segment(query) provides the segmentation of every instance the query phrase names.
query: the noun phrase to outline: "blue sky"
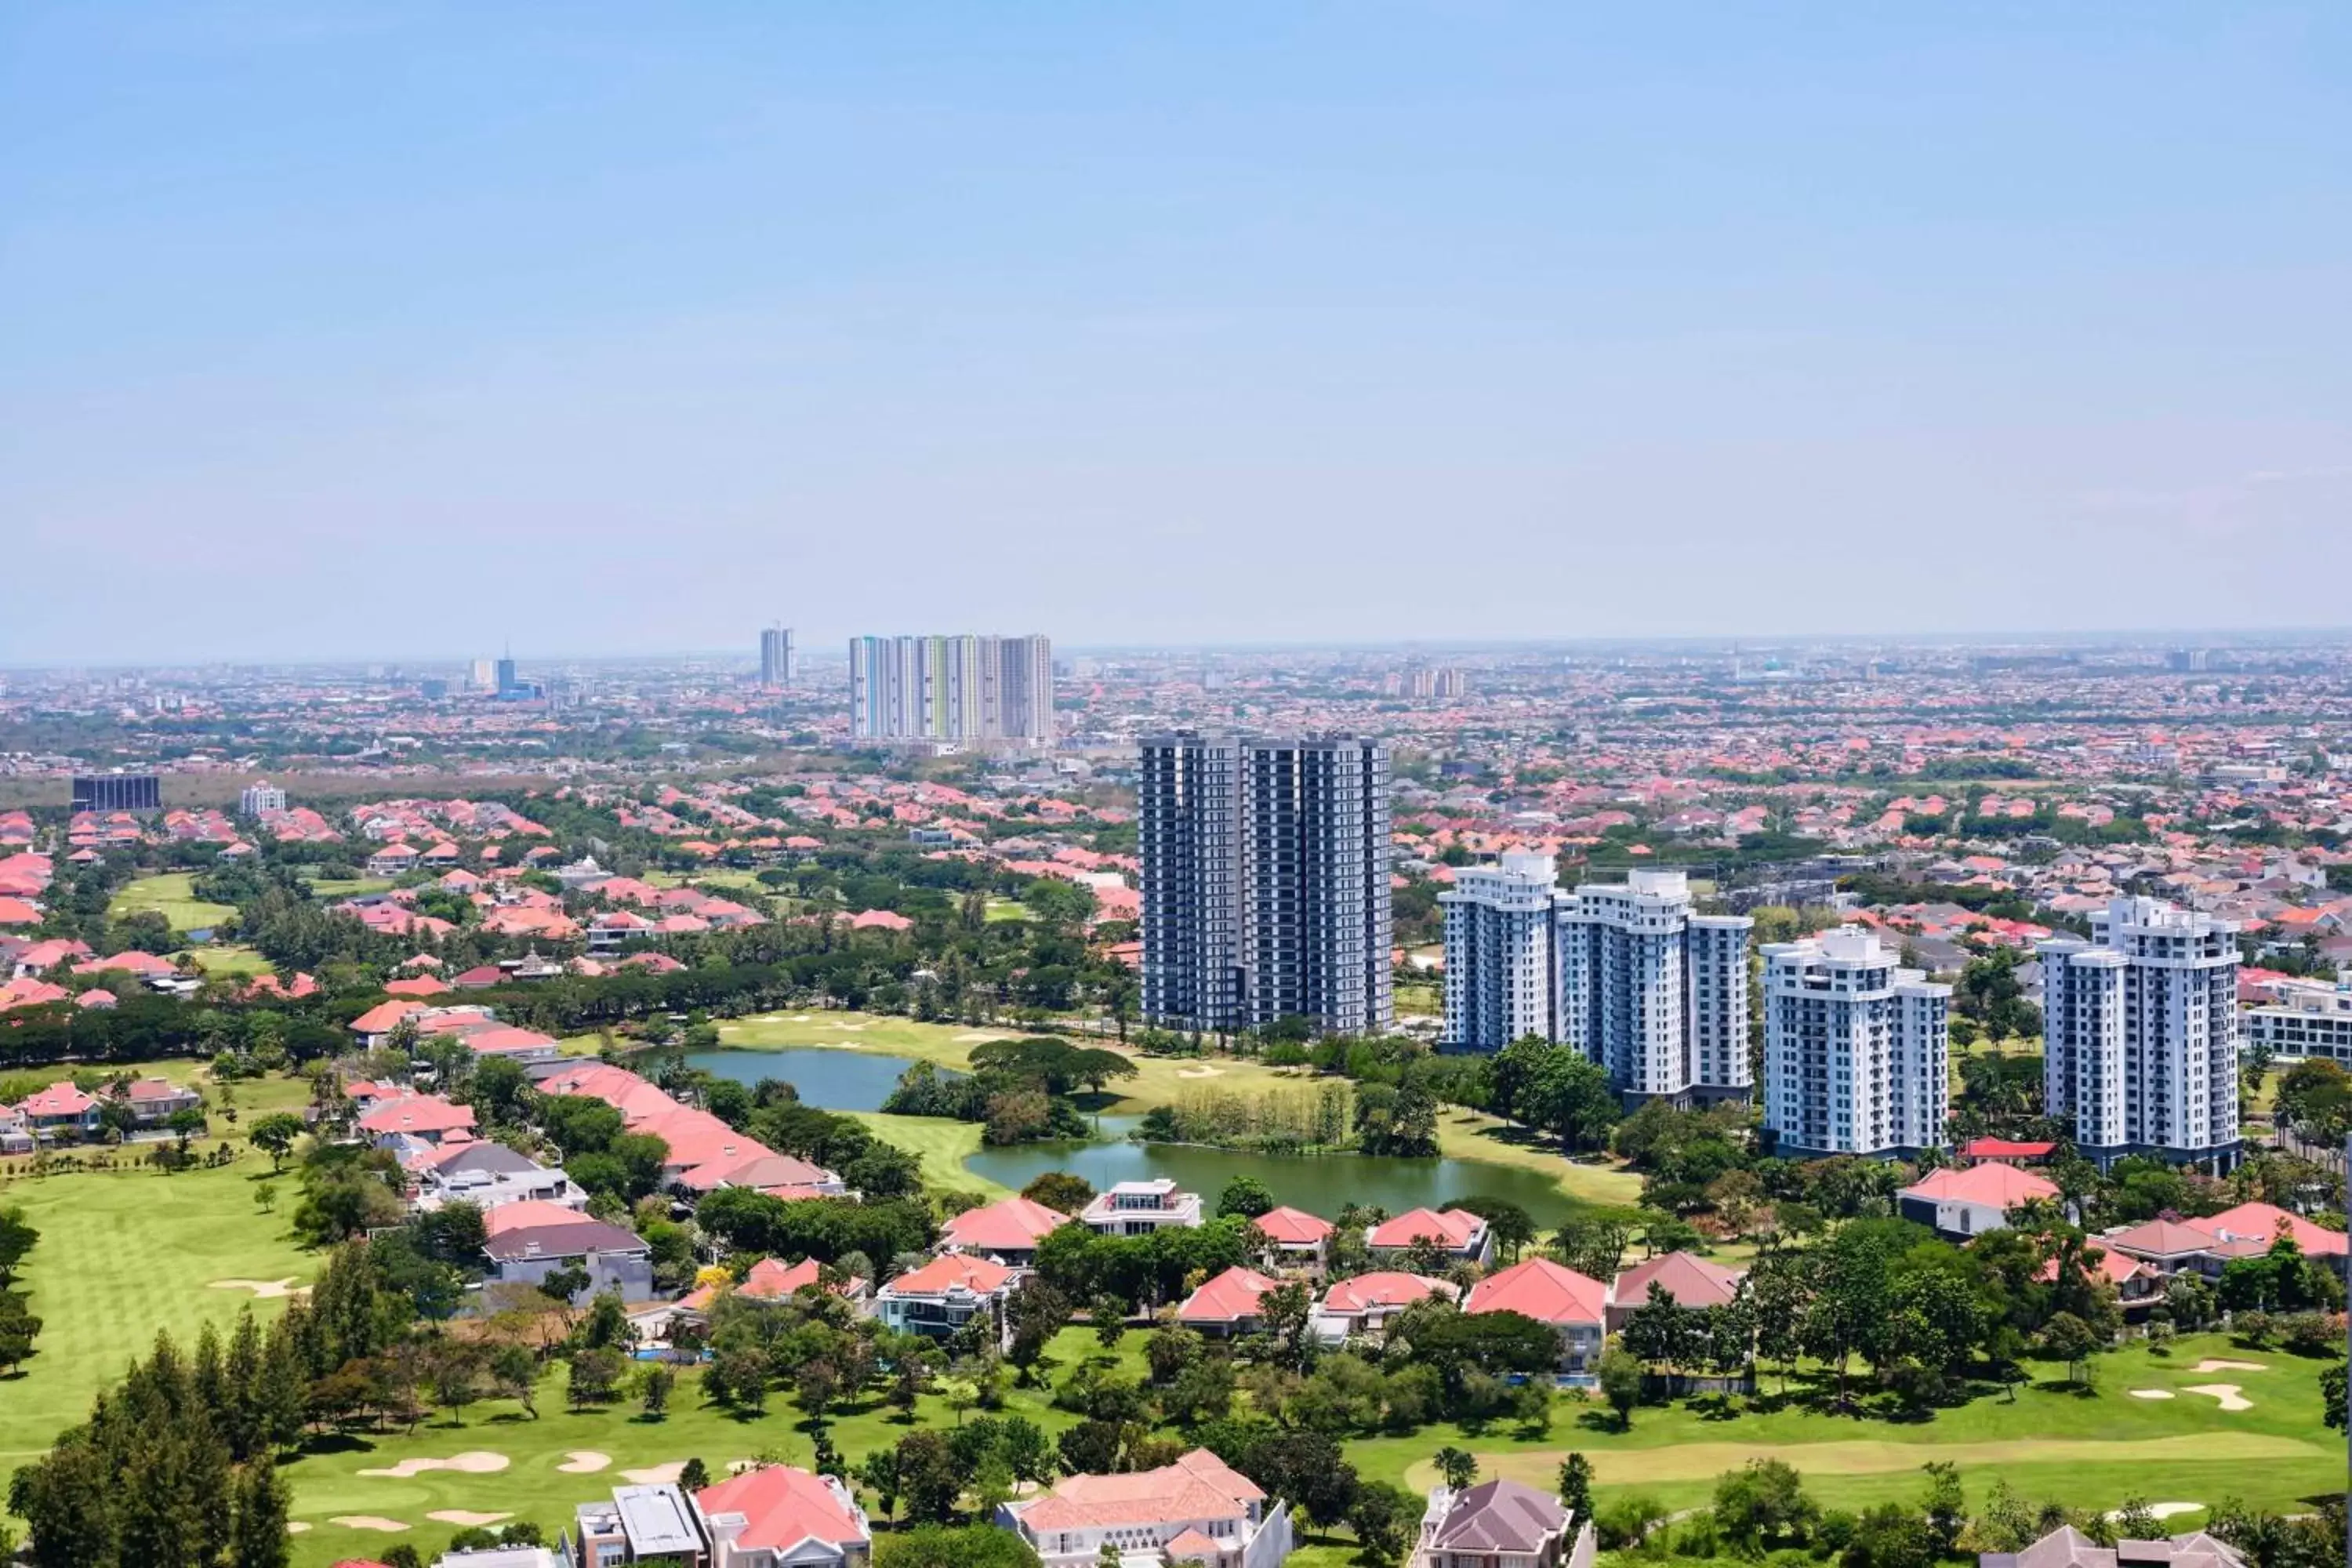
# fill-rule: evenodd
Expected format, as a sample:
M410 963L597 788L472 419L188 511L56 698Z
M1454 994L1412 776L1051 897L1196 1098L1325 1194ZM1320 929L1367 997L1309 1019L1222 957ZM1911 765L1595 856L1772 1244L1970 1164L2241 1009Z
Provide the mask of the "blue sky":
M1575 6L1472 1L1279 5L26 4L0 8L0 663L541 652L616 653L730 647L778 618L820 644L857 630L1044 629L1065 644L2340 625L2352 549L2351 6L2237 5Z

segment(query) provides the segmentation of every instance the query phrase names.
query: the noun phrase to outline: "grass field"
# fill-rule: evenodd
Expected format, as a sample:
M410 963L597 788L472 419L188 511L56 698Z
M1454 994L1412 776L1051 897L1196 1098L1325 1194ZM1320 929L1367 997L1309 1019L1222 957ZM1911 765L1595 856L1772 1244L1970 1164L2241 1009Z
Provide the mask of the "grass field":
M201 947L193 950L190 956L196 968L208 977L244 977L275 973L274 966L254 948L239 945Z
M2019 1389L2014 1404L1997 1393L1920 1422L1895 1422L1784 1408L1723 1418L1691 1405L1638 1410L1624 1434L1603 1406L1565 1405L1550 1436L1522 1441L1491 1428L1480 1436L1432 1427L1408 1439L1379 1438L1349 1447L1359 1468L1424 1488L1434 1476L1430 1458L1440 1444L1454 1441L1481 1456L1482 1472L1549 1486L1565 1452L1580 1449L1592 1460L1601 1497L1648 1494L1672 1509L1703 1506L1718 1474L1759 1458L1783 1458L1805 1474L1809 1489L1828 1506L1853 1508L1917 1495L1920 1467L1933 1458L1957 1463L1974 1499L1999 1476L2031 1499L2059 1498L2074 1507L2116 1508L2127 1497L2210 1505L2231 1496L2279 1510L2343 1484L2343 1440L2324 1428L2317 1382L2322 1363L2273 1352L2249 1352L2217 1334L2180 1339L2167 1358L2138 1344L2097 1359L2090 1389L2068 1388L2056 1364L2028 1363L2041 1381ZM2252 1409L2225 1413L2216 1399L2189 1387L2235 1383ZM2263 1371L2195 1371L2206 1358L2259 1363ZM2169 1392L2165 1400L2134 1398L2134 1389Z
M163 914L175 931L209 928L236 913L233 906L200 900L194 897L192 873L170 873L136 878L118 890L110 903L109 915L117 918L150 911Z
M45 1321L34 1355L19 1376L0 1378L0 1471L11 1470L87 1412L89 1401L164 1330L187 1340L207 1321L226 1330L243 1306L273 1314L279 1307L240 1289L211 1289L214 1279L309 1279L316 1264L285 1236L293 1183L281 1179L278 1213L262 1215L251 1193L270 1170L266 1157L250 1153L233 1165L166 1176L150 1172L73 1173L0 1186L0 1204L21 1207L42 1234L23 1271L34 1312Z
M1032 918L1030 911L1025 904L1014 899L991 898L987 903L984 919L989 921L1024 921Z
M345 899L390 889L394 884L391 879L363 878L350 879L307 879L310 890L315 897L322 900Z
M866 1125L882 1140L916 1155L920 1162L922 1177L927 1186L939 1190L980 1193L992 1199L1011 1195L1006 1187L965 1169L965 1161L981 1147L982 1126L934 1118L890 1115L879 1112L845 1112Z

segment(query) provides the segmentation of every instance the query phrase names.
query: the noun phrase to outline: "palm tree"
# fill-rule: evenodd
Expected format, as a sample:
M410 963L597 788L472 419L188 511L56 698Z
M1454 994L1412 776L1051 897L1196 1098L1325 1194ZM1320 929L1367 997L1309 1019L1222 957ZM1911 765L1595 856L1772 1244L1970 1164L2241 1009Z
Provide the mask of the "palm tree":
M1478 1469L1478 1462L1474 1455L1459 1447L1449 1445L1439 1449L1433 1458L1441 1479L1449 1490L1459 1492L1475 1484Z

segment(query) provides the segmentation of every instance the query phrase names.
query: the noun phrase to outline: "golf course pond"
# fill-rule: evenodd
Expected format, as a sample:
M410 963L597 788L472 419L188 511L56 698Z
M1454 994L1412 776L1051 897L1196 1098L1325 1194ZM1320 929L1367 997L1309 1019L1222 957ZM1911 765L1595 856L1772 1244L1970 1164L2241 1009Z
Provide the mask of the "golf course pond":
M1042 1173L1059 1170L1078 1175L1099 1190L1118 1182L1167 1177L1212 1199L1234 1175L1250 1174L1264 1182L1280 1202L1328 1216L1350 1203L1397 1212L1483 1195L1520 1205L1541 1227L1557 1226L1580 1206L1540 1171L1474 1160L1336 1154L1279 1154L1130 1141L1139 1115L1104 1115L1097 1141L981 1148L965 1162L971 1173L1016 1191ZM772 1078L793 1083L803 1103L842 1111L877 1111L912 1058L877 1052L818 1047L700 1051L688 1058L691 1065L747 1084Z

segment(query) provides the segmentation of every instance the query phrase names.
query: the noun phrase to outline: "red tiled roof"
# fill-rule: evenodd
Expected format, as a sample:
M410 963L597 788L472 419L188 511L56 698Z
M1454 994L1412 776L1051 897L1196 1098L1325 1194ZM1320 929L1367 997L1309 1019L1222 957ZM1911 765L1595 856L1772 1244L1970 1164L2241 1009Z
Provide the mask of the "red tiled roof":
M1069 1216L1024 1197L1018 1196L957 1214L941 1227L941 1245L975 1252L1034 1249L1045 1234L1073 1222Z
M706 1517L730 1513L744 1515L748 1525L733 1544L738 1551L769 1551L780 1561L796 1544L810 1540L835 1545L866 1541L868 1530L818 1476L795 1467L776 1465L755 1469L696 1493L696 1501Z
M2346 1233L2328 1229L2290 1212L2264 1203L2249 1202L2197 1221L2199 1226L2228 1238L2259 1240L2266 1244L2274 1240L2282 1225L2292 1234L2301 1250L2307 1256L2344 1256L2348 1248Z
M968 1254L946 1254L898 1278L884 1288L887 1292L898 1296L940 1295L959 1286L982 1297L1002 1290L1015 1275L1015 1269Z
M1663 1287L1677 1305L1694 1310L1727 1304L1733 1298L1741 1273L1685 1252L1673 1252L1646 1261L1617 1276L1612 1294L1614 1303L1622 1309L1646 1304L1653 1284Z
M1464 1310L1472 1313L1513 1311L1545 1324L1601 1324L1604 1320L1608 1290L1598 1281L1545 1258L1535 1257L1481 1279L1473 1288Z
M2061 1194L2055 1184L2034 1173L2003 1163L1990 1163L1965 1168L1937 1170L1900 1192L1902 1195L1939 1203L1957 1202L1992 1207L2006 1212L2033 1199L2056 1199Z
M1236 1265L1203 1283L1181 1304L1178 1313L1181 1321L1230 1323L1255 1315L1261 1296L1276 1288L1279 1282L1251 1269Z
M1278 1206L1258 1216L1253 1223L1271 1241L1277 1244L1296 1246L1312 1245L1327 1239L1334 1230L1332 1224L1315 1215L1293 1207Z
M1426 1238L1452 1251L1468 1246L1486 1224L1482 1217L1462 1209L1441 1211L1420 1207L1374 1226L1368 1237L1369 1246L1381 1248L1404 1248Z
M1325 1311L1337 1315L1356 1314L1373 1308L1402 1307L1442 1290L1442 1282L1414 1275L1392 1271L1373 1271L1334 1283L1327 1289L1321 1304Z

